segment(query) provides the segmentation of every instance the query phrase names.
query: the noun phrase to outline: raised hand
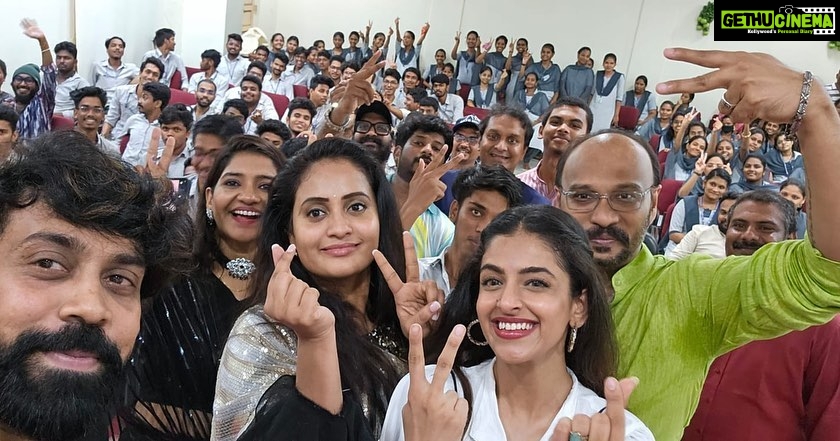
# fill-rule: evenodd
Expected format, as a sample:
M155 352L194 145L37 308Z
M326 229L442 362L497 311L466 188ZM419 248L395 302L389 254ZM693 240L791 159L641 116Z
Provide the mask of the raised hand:
M701 177L704 174L706 165L707 156L706 152L702 152L700 156L695 163L694 169L694 173Z
M488 51L490 48L493 42L489 41L480 46L486 51Z
M678 92L700 93L716 89L725 89L726 100L733 106L729 109L722 102L718 105L720 113L731 114L734 121L748 123L756 118L772 121L787 122L792 120L797 110L803 78L802 72L794 70L768 54L739 52L715 51L704 51L681 48L669 48L664 50L665 57L672 60L681 61L717 70L692 78L675 80L659 83L655 89L661 94L668 94Z
M35 19L27 18L21 19L20 25L23 30L24 35L30 38L35 39L39 39L44 38L45 34L41 29Z
M438 359L431 383L427 380L425 372L425 356L423 346L422 331L419 325L414 324L410 326L408 363L410 380L407 402L402 410L404 435L405 441L416 441L461 440L466 425L469 407L468 402L453 390L444 392L444 387L450 375L458 349L465 335L466 330L463 325L455 325Z
M368 33L372 28L372 24L373 24L372 20L369 20L367 26L366 25L365 29Z
M713 119L712 126L712 130L716 132L718 132L722 129L723 125L723 124L719 117L715 116Z
M271 250L275 266L274 271L268 284L264 311L268 317L292 329L300 340L315 340L329 335L334 332L335 318L332 311L318 303L319 292L293 275L290 269L291 263L296 253L296 248L292 243L285 252L280 246L275 244Z
M373 251L374 259L378 266L395 298L396 309L403 333L408 336L411 325L416 323L422 327L424 337L432 330L432 323L438 320L444 296L433 281L420 281L419 266L415 251L413 237L407 232L403 232L403 243L405 251L406 281L402 281L399 276L383 254L378 250Z
M389 26L387 36L392 36L394 32L393 28Z
M512 41L509 45L509 51L508 55L511 56L512 56L515 50L515 43L513 42Z
M500 77L500 81L505 80L509 75L507 70L502 70Z
M440 180L443 175L459 166L466 157L465 153L459 153L447 162L442 162L450 146L444 146L442 151L435 156L427 166L423 160L419 161L409 184L409 191L405 202L400 210L404 228L410 228L418 217L433 203L443 197L447 186Z
M527 64L528 62L531 58L531 54L530 52L526 50L523 54L523 64Z
M396 17L394 21L395 25L398 28L399 27L400 19L399 17Z
M571 433L576 432L590 441L625 441L625 408L632 392L638 384L638 378L630 378L619 381L612 377L608 377L605 381L604 393L606 400L606 408L605 413L598 413L591 416L576 414L573 419L562 418L558 423L549 441L568 441Z
M457 42L461 41L460 40L461 35L461 31L457 31L455 36L454 39Z
M421 36L425 36L427 33L430 27L430 23L428 22L426 22L421 28Z
M164 178L167 176L169 167L171 163L174 152L175 144L175 140L172 136L166 140L164 149L159 160L157 160L160 141L162 136L162 131L158 128L154 128L152 132L147 150L145 172L149 173L152 177L159 178Z

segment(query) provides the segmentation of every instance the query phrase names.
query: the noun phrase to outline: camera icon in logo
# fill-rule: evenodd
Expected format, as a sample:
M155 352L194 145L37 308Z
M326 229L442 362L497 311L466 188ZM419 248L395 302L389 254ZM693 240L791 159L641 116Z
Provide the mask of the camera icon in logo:
M787 5L779 8L779 13L789 15L794 13L794 9L791 5Z

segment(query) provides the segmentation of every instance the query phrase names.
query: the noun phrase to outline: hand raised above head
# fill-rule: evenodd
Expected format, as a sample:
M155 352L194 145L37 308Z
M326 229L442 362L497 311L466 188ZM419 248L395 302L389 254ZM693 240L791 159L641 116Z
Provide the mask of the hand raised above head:
M43 38L45 34L39 26L35 19L27 18L21 19L20 25L25 35L30 38L37 39Z
M665 58L681 61L717 70L692 78L667 81L657 85L656 89L659 94L667 94L680 92L695 93L705 92L717 89L724 89L722 96L729 105L722 102L718 106L721 113L731 115L734 121L748 123L757 118L773 121L786 122L791 121L796 113L803 82L803 73L792 69L768 54L724 51L705 51L682 48L669 48L664 51Z

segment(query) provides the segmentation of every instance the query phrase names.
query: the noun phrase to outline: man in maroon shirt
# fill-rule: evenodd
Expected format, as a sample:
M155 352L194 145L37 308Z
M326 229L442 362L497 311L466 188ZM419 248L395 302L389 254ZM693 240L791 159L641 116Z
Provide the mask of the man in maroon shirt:
M811 441L836 440L840 434L840 315L827 324L793 332L771 340L753 342L717 358L711 366L703 388L699 405L683 436L683 441L720 440L756 441L760 440ZM768 190L758 190L743 194L731 208L726 238L726 255L750 255L764 244L796 238L796 213L793 206L776 193Z

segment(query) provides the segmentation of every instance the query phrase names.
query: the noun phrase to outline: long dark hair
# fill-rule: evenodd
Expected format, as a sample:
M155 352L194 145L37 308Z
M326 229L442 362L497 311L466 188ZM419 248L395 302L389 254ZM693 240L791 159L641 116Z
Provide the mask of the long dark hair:
M289 235L292 228L292 215L297 192L302 180L316 163L327 160L342 160L351 163L367 178L375 196L380 228L378 248L402 278L406 273L398 206L389 183L378 163L361 145L345 139L329 138L315 142L301 151L287 163L274 182L262 226L255 263L258 270L250 285L251 294L244 307L265 303L266 289L274 267L271 254L271 244L278 244L285 249L289 246ZM359 315L353 306L344 301L341 293L331 292L321 285L296 256L291 265L292 274L320 292L319 302L335 313L335 328L342 383L361 404L362 394L368 394L372 408L369 417L369 423L374 434L382 423L390 396L403 373L378 346L371 342L360 324ZM377 330L390 334L401 351L407 347L407 341L401 331L393 295L377 265L372 260L370 268L371 279L365 314ZM331 179L331 176L314 176L319 179Z
M569 274L571 296L577 298L586 290L588 317L584 325L578 328L575 350L566 354L566 365L574 372L581 384L603 396L603 383L606 377L616 372L618 361L617 348L605 285L601 272L595 263L586 233L571 216L553 206L541 205L518 207L505 211L490 223L481 234L481 242L476 254L461 274L455 289L449 298L441 318L441 325L429 339L429 361L435 360L440 353L452 328L458 323L466 325L477 318L476 305L480 288L479 272L484 254L497 236L506 236L521 232L535 235L553 250L557 263ZM460 348L454 364L454 371L464 385L466 399L471 400L471 388L461 369L479 364L496 356L490 346L476 346L466 338ZM478 340L484 339L480 329L472 329L471 336Z
M259 137L251 135L237 135L232 137L220 151L210 171L203 187L198 189L198 210L196 226L196 235L193 250L193 256L198 265L198 270L207 274L211 274L214 253L219 247L216 226L208 221L204 212L206 208L206 189L215 187L224 171L235 156L241 153L255 153L265 156L274 166L279 173L286 160L283 154L271 144Z

